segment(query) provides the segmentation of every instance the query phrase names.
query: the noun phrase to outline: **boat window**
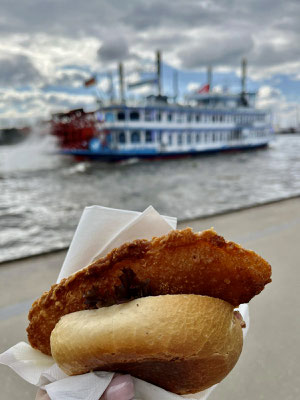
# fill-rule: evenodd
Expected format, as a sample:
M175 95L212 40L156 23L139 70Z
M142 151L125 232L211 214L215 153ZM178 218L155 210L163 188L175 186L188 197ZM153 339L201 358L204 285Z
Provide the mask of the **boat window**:
M123 111L119 111L117 115L117 119L120 120L125 120L125 112Z
M169 134L168 139L168 144L171 145L172 145L172 134Z
M146 130L145 136L145 140L147 144L148 143L152 142L152 132L150 130Z
M197 123L198 122L200 121L200 116L198 113L195 118Z
M233 132L233 139L235 140L239 139L239 135L240 137L239 132L240 131L236 130L234 131Z
M200 133L197 133L196 136L196 142L199 143L200 141Z
M187 122L191 122L192 120L192 115L193 114L189 113L187 115Z
M212 121L215 122L216 120L216 116L214 114L212 117Z
M168 121L172 121L173 117L172 113L168 113L167 117Z
M187 133L187 144L191 144L191 133Z
M133 131L131 134L131 142L134 143L139 143L140 141L140 132L136 131Z
M114 122L115 118L114 113L110 112L107 112L105 115L105 121L108 122Z
M161 121L162 119L162 114L159 110L156 114L156 119L157 121Z
M183 114L182 113L178 113L177 116L177 122L180 123L182 122L183 118Z
M130 114L130 120L139 120L140 116L138 111L131 111Z
M177 140L177 144L180 145L181 145L183 141L182 138L182 133L178 133Z
M145 121L152 121L154 120L153 115L153 111L151 110L146 110L145 113Z
M118 136L118 139L119 143L124 144L126 141L125 132L120 132Z

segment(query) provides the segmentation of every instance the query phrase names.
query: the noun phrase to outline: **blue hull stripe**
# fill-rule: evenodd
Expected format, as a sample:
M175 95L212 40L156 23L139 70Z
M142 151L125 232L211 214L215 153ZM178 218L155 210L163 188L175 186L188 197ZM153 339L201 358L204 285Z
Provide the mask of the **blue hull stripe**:
M93 160L113 161L126 160L124 159L135 158L147 159L154 158L169 158L191 156L199 155L204 154L215 153L224 151L247 150L260 148L268 146L268 142L263 142L265 143L231 146L225 146L214 149L196 150L168 152L158 152L154 149L148 149L120 151L94 151L79 149L67 149L60 151L60 154L77 156Z

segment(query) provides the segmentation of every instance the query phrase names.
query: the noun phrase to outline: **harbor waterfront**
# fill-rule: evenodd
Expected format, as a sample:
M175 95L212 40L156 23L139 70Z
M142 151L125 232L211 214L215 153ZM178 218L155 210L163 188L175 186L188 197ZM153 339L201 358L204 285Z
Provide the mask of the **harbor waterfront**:
M229 240L234 240L247 248L251 248L270 262L273 271L271 284L267 285L264 291L250 302L250 328L240 360L228 377L217 387L210 397L211 400L231 400L239 397L245 400L261 399L266 400L280 399L293 400L299 397L298 371L299 349L299 320L294 313L300 306L297 283L299 279L298 256L298 246L300 239L300 197L271 204L203 219L195 219L188 222L179 224L179 229L189 225L196 230L202 230L212 226ZM0 288L2 293L0 307L0 328L2 333L0 343L0 353L19 341L26 340L27 313L33 301L55 281L65 256L65 250L51 254L34 257L19 261L0 264ZM36 388L24 381L7 367L0 365L1 398L15 400L19 399L30 400L35 396Z
M151 204L162 214L176 216L180 221L251 206L300 194L300 135L281 135L267 149L245 152L220 153L212 156L201 156L176 160L152 161L133 161L114 164L82 162L77 164L56 153L50 136L43 138L33 136L18 146L0 146L0 262L42 253L57 249L66 248L69 244L84 207L95 204L109 207L142 211Z

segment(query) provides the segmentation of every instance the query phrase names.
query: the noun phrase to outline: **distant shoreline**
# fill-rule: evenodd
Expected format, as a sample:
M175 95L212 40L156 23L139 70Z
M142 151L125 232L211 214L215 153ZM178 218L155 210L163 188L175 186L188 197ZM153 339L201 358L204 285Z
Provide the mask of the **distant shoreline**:
M300 192L299 194L267 201L265 202L259 202L244 206L234 208L230 208L225 210L204 215L189 217L191 218L178 219L178 224L181 224L197 220L203 220L211 218L217 216L225 215L242 211L250 209L257 208L277 203L282 202L288 201L294 199L300 198ZM14 262L28 259L55 253L66 252L69 246L63 246L65 247L49 249L48 251L44 251L39 253L31 254L11 259L0 261L0 267L5 264L13 263Z

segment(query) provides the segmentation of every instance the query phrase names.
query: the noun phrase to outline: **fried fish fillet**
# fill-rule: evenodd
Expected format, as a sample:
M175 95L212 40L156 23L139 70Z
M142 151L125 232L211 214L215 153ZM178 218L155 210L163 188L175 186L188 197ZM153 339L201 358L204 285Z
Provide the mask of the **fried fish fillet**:
M34 347L46 354L51 354L50 345L50 335L56 324L63 315L88 308L87 294L97 294L97 299L114 299L123 271L129 268L139 282L147 282L147 295L184 294L194 294L210 296L222 299L236 306L242 303L246 303L263 290L264 286L271 281L271 267L265 260L252 251L244 249L240 246L232 242L227 242L212 229L197 233L188 228L183 230L175 230L166 235L150 240L136 240L130 243L126 243L90 265L51 287L51 289L34 302L28 316L30 322L27 329L29 342Z

